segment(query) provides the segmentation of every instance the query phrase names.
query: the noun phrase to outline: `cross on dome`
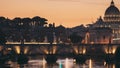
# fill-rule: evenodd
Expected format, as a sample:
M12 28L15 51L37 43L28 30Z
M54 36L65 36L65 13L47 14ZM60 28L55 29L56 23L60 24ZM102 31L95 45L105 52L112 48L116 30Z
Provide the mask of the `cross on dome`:
M114 1L112 0L111 2L111 6L114 6Z

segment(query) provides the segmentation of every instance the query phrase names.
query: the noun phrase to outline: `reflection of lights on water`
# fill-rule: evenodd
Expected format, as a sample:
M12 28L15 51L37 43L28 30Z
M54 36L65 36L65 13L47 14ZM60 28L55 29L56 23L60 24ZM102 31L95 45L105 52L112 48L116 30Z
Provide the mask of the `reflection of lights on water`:
M69 68L68 65L69 67L68 59L67 57L65 60L65 68Z
M113 64L113 68L115 68L115 64Z
M92 68L92 60L90 58L89 63L89 68Z
M76 64L76 59L73 59L73 63Z
M106 64L106 62L104 62L104 67Z
M115 68L115 64L108 64L105 62L104 61L104 66L106 66L106 68Z
M45 58L43 56L43 62L42 60L43 64L43 68L46 68L45 64L46 64Z
M116 68L115 65L116 64L106 64L106 68Z
M59 59L58 58L57 63L59 63L59 67L57 68L73 68L74 64L73 61L74 63L74 59L71 59L67 58L65 59Z
M59 64L59 68L63 68L62 65L61 61Z
M85 64L83 64L83 68L86 68Z
M28 61L28 65L30 65L30 67L28 68L46 68L46 62L44 56L41 60L37 59L33 60L35 59L32 59Z

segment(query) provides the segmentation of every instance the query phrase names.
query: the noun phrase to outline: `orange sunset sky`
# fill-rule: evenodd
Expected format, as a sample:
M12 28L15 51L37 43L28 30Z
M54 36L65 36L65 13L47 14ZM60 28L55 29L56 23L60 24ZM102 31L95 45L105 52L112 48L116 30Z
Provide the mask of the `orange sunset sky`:
M56 25L60 25L61 24L65 26L66 27L72 27L77 26L81 24L88 24L96 21L99 16L104 16L105 11L106 9L110 4L111 0L0 0L0 16L9 17L7 18L13 19L15 17L28 17L33 18L31 17L38 16L43 17L47 19L48 19L48 23L53 23L53 21ZM120 7L120 0L114 0L115 4L119 9Z

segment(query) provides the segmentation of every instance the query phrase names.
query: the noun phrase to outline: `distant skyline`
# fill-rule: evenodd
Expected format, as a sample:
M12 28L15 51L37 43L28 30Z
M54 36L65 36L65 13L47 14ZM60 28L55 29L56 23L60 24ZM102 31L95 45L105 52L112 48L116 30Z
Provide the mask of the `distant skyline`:
M7 18L13 19L15 17L28 17L33 18L31 17L38 16L43 17L47 19L48 19L48 23L53 23L53 21L56 25L57 26L61 24L65 26L66 27L72 27L77 26L83 24L89 24L96 21L99 16L104 16L105 11L110 5L111 0L0 0L0 16L9 17ZM116 6L120 9L120 0L114 0Z

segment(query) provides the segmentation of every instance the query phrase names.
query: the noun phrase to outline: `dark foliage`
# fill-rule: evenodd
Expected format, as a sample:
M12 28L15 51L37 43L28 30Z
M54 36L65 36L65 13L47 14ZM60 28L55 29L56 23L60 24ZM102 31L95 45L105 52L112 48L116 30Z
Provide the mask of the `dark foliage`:
M6 42L5 35L2 31L1 29L0 32L0 44L5 44Z
M72 43L81 43L83 39L84 38L80 36L75 33L71 34L73 35L70 35L70 39Z

